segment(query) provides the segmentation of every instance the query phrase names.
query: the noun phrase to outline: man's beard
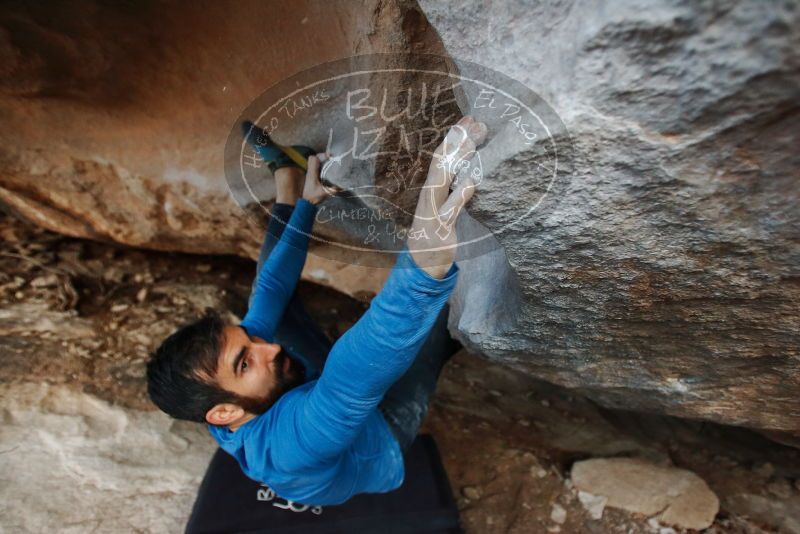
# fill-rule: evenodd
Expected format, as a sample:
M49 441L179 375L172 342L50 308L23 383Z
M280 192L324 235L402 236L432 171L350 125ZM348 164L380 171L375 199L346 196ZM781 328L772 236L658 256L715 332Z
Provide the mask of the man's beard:
M276 364L276 386L263 397L257 397L237 395L237 399L234 402L240 406L247 412L258 415L262 414L272 407L277 400L286 392L305 382L305 367L296 359L290 358L288 354L285 350L281 350L275 360ZM284 374L283 367L286 358L290 359L289 368Z

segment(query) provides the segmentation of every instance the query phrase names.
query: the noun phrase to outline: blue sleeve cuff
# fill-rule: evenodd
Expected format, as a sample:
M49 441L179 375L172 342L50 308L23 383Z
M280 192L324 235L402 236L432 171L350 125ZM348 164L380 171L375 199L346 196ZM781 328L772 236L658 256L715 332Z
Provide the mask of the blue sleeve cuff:
M318 207L304 199L299 199L296 204L289 220L282 239L286 241L293 246L298 247L305 245L309 239Z
M445 291L453 288L457 280L459 269L454 261L443 279L437 279L429 274L417 265L406 245L405 246L401 251L394 269L400 269L404 271L404 276L410 278L416 286L435 291Z

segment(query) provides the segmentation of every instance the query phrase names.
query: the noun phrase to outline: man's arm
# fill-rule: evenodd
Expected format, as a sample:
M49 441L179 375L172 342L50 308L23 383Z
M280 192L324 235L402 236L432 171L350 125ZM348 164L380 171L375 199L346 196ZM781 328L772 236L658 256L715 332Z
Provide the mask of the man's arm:
M310 464L334 461L358 436L366 419L379 403L390 386L404 374L413 361L456 283L458 268L453 262L457 242L454 225L458 214L473 193L467 180L461 181L451 194L449 188L458 165L438 165L436 161L432 164L418 203L415 220L408 235L427 235L425 243L404 248L383 288L362 318L336 342L329 355L322 374L312 389L298 401L296 409L290 411L286 420L279 422L281 439L275 441L274 457L287 470L301 470ZM486 127L468 117L459 122L436 151L439 156L468 160L486 133ZM457 136L459 127L464 135L460 143Z
M473 178L475 169L470 162L476 153L476 147L482 143L488 133L485 123L476 122L471 116L466 116L451 128L445 138L435 151L425 182L421 189L414 217L414 222L409 232L408 248L416 263L434 278L441 278L455 259L458 244L455 225L461 211L475 192L475 184ZM459 178L454 182L455 175ZM452 193L449 189L453 185Z
M456 284L458 268L454 263L442 279L435 279L417 266L407 250L403 250L381 292L373 299L368 310L357 323L338 340L329 354L323 373L296 412L299 446L314 459L323 460L337 456L354 441L369 414L379 403L390 386L401 377L412 363L438 315Z
M293 294L305 263L310 235L317 209L316 205L338 190L323 187L320 181L320 157L327 158L326 153L310 157L302 191L302 198L297 201L298 194L294 188L294 180L289 176L278 176L283 169L276 171L276 183L278 187L277 202L296 204L291 216L279 240L257 274L256 282L251 296L249 309L241 324L250 335L255 335L268 341L272 341L279 322ZM283 177L285 183L280 182Z
M309 238L317 210L315 205L304 199L299 199L280 239L258 273L249 309L241 323L250 335L255 335L269 341L273 339L276 328L295 289L306 260Z

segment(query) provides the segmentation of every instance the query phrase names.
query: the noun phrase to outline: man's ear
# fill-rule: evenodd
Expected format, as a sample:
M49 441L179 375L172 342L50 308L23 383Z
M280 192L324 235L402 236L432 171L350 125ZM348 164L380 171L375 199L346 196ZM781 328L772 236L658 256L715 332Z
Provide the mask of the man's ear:
M245 415L245 410L241 407L231 403L222 403L216 405L207 412L205 417L207 422L214 425L225 426L235 423Z

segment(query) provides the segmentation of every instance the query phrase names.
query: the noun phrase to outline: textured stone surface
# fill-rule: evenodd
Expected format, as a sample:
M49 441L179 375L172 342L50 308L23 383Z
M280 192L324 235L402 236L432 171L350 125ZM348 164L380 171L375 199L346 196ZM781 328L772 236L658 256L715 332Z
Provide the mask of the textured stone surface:
M606 498L609 506L648 516L656 516L659 522L669 525L698 530L708 528L712 523L719 509L719 500L702 479L690 471L660 466L632 458L612 458L608 459L593 459L577 462L572 469L572 480L579 491Z
M798 108L800 93L800 9L791 2L575 1L553 3L461 1L454 5L425 0L420 4L453 57L490 66L529 86L552 105L569 129L577 154L573 176L550 208L541 210L498 237L507 257L480 258L465 264L457 301L465 304L451 323L466 344L496 360L554 382L582 390L608 406L646 410L788 432L800 433L800 317L796 309L800 296L800 198ZM508 209L504 202L533 170L521 152L509 155L488 173L470 208L471 215L490 228L502 220ZM498 322L494 303L519 302ZM498 269L509 271L507 284L498 280Z
M0 21L0 201L39 225L70 235L112 240L131 245L198 253L256 255L263 229L248 218L230 197L223 170L225 140L244 108L265 89L297 72L320 63L357 54L422 50L436 51L438 42L415 3L371 0L364 2L212 2L199 9L176 4L148 1L127 5L86 1L68 4L17 4L3 8ZM308 270L324 271L318 276L347 291L379 287L382 275L314 259ZM302 139L316 139L324 129L322 124L309 124Z
M179 325L194 318L208 305L242 311L252 279L252 263L226 257L209 257L199 264L190 255L154 252L69 238L0 215L0 385L0 474L0 525L9 532L92 532L128 532L130 516L138 532L176 532L186 519L199 471L207 459L204 446L207 435L154 413L145 391L144 364L148 351ZM647 458L657 463L670 460L704 479L723 504L712 529L722 532L760 532L750 525L796 532L799 493L785 491L800 474L800 450L781 446L747 430L656 415L601 410L591 400L461 350L443 370L424 430L434 434L458 502L465 532L547 532L554 502L559 502L567 513L562 533L604 532L651 533L645 518L607 507L600 520L592 520L578 491L564 480L564 470L572 459L626 455ZM336 339L363 313L365 304L314 284L300 284L300 298L328 336ZM80 296L77 302L65 298L71 286ZM458 491L466 487L478 500L468 500ZM177 458L181 440L193 441Z
M779 532L785 532L789 534L800 534L800 496L794 496L789 500L783 501L761 495L746 493L742 493L729 498L725 504L732 507L737 507L742 515L745 515L753 520L775 525Z
M68 6L16 5L0 13L0 200L35 222L64 233L160 249L255 256L262 230L233 203L223 176L223 146L231 127L247 104L273 82L318 63L355 54L406 51L442 52L494 68L529 86L553 106L570 131L578 155L572 177L551 204L501 235L490 253L464 262L451 325L469 348L538 377L585 392L607 406L655 411L800 435L800 320L797 313L800 274L797 103L800 95L798 9L795 2L605 2L582 0L548 3L466 1L454 3L421 1L423 15L412 2L209 3L201 9L151 2L127 6L86 2ZM530 154L510 152L494 163L461 226L495 226L508 218L506 199L527 182ZM311 254L304 276L353 294L378 291L387 273ZM497 141L485 150L504 153ZM311 138L323 131L310 124Z
M93 532L174 532L183 530L199 484L216 445L202 425L175 421L160 412L147 412L116 407L89 395L73 391L65 386L23 383L11 385L3 384L0 390L3 424L0 430L3 453L0 457L0 470L8 481L0 486L0 515L4 529L13 532L39 532L52 531L76 533Z

